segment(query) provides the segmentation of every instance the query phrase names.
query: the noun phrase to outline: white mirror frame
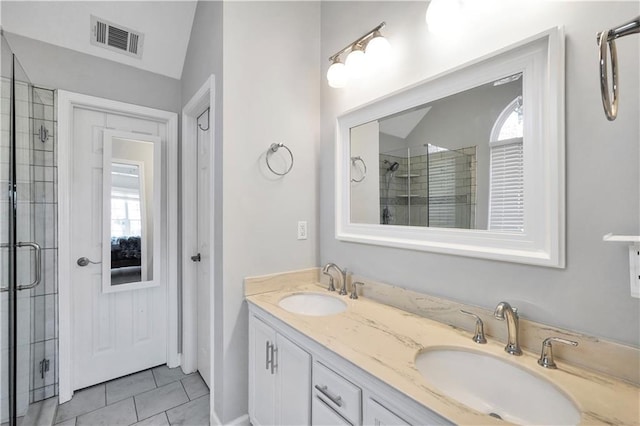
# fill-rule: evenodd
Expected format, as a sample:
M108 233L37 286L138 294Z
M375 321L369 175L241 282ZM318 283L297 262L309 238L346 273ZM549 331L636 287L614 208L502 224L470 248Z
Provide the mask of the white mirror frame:
M103 224L102 289L103 293L108 293L134 290L153 287L160 285L161 263L161 226L162 220L161 197L161 177L162 173L161 152L161 139L155 136L138 134L109 130L104 130L103 135ZM141 264L145 266L149 248L151 249L153 262L153 280L147 280L144 268L142 270L142 281L115 285L111 283L111 176L111 162L136 164L141 165L140 170L141 187L144 188L144 168L142 163L124 159L112 157L112 149L113 139L121 139L153 143L153 204L152 208L153 220L153 247L147 247L144 238L141 242L142 260ZM147 225L147 220L143 220L143 234L146 235Z
M347 112L337 118L335 191L336 195L336 238L345 241L545 266L565 268L565 178L564 81L565 77L564 34L562 27L556 27L478 59ZM357 126L485 84L519 72L524 72L523 82L524 114L524 172L525 186L524 233L514 233L483 230L451 229L356 223L351 223L350 188L350 129Z

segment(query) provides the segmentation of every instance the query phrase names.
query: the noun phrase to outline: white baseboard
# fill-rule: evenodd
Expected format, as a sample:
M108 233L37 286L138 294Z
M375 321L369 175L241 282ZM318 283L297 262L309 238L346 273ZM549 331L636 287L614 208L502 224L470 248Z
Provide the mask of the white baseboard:
M242 426L250 426L250 423L248 413L241 416L226 423L222 423L219 419L214 411L212 409L210 416L210 425L219 425Z

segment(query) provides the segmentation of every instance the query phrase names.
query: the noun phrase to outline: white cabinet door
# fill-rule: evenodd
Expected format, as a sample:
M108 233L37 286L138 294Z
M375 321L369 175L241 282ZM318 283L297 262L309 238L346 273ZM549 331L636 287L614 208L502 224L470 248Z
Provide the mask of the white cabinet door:
M311 420L311 358L310 354L283 336L278 334L270 327L255 317L251 315L249 327L250 340L249 351L249 410L250 420L253 425L309 425Z
M351 426L351 423L350 423L338 414L323 400L318 396L313 397L312 410L312 426L331 426L344 425Z
M309 425L311 415L311 355L281 335L276 336L276 387L278 391L277 411L278 409L277 424L282 425Z
M274 378L275 369L273 373L269 361L271 357L270 345L274 344L276 340L276 332L261 321L251 316L249 327L250 340L249 345L249 413L252 425L272 425L276 424L275 414L276 396L275 388L276 382Z
M376 401L370 398L368 398L366 402L364 421L364 425L385 426L389 426L410 425L408 423L389 410L385 407L381 405Z

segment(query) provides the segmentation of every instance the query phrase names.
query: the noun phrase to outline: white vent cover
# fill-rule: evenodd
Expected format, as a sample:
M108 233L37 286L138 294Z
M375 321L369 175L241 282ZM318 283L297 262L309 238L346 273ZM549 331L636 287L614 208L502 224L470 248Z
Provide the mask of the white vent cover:
M138 58L142 58L142 51L144 36L143 34L122 26L110 22L101 18L91 15L91 44L97 46Z

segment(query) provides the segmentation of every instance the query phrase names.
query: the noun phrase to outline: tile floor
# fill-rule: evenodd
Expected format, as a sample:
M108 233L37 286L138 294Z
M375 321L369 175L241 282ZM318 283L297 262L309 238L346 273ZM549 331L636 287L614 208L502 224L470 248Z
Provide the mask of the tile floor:
M91 387L76 392L71 400L59 406L55 422L59 426L107 426L126 425L153 426L176 425L202 426L209 425L209 389L198 373L184 375L180 368L169 369L166 365L153 368Z

